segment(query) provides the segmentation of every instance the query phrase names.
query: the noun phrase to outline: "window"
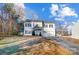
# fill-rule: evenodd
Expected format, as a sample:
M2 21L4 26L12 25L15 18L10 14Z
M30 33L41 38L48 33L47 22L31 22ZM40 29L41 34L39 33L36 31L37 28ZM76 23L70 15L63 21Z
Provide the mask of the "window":
M53 25L49 25L49 28L53 28Z
M25 34L27 34L27 31L25 31Z
M28 34L31 34L32 32L33 31L28 31Z
M24 27L31 27L31 24L29 23L24 25L26 26Z
M25 34L31 34L33 32L29 31L25 31Z
M28 24L28 27L31 27L31 24Z
M27 24L25 24L25 27L27 27Z

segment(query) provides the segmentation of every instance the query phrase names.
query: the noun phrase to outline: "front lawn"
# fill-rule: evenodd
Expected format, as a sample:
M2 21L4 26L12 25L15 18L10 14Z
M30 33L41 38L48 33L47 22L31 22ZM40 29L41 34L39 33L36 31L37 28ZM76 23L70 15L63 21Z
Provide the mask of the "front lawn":
M20 37L16 36L14 37L6 37L0 40L0 45L12 43L18 41L22 40L23 37Z
M63 39L73 43L76 44L78 44L79 46L79 39L76 39L69 36L64 36L60 37L63 38Z
M2 45L12 43L20 41L29 39L38 37L40 36L14 36L12 37L4 37L4 38L0 40L0 45Z

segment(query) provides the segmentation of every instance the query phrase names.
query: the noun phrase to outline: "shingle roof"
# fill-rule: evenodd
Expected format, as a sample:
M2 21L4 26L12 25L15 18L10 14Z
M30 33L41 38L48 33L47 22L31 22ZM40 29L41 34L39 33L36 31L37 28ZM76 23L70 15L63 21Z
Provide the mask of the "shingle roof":
M44 22L41 20L30 20L28 19L24 22Z
M53 21L49 21L41 20L30 20L28 19L24 22L40 22L49 23L53 23Z

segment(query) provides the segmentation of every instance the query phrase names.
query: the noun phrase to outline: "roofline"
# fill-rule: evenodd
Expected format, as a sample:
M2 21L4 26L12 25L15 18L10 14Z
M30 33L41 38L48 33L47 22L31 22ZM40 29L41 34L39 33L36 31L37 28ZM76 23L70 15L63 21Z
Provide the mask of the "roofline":
M19 23L31 22L38 22L49 23L55 23L53 21L49 21L41 20L35 20L27 19L24 21Z
M54 23L51 21L44 21L44 23Z
M24 22L44 22L41 20L30 20L28 19Z

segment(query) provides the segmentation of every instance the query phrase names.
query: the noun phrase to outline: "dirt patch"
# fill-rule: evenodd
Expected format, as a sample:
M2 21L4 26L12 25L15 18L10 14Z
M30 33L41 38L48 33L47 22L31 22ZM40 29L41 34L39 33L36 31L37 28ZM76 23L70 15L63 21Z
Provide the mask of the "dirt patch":
M50 40L43 40L41 43L34 45L27 49L22 50L16 53L18 55L71 55L72 53L72 52L59 45L54 42Z

